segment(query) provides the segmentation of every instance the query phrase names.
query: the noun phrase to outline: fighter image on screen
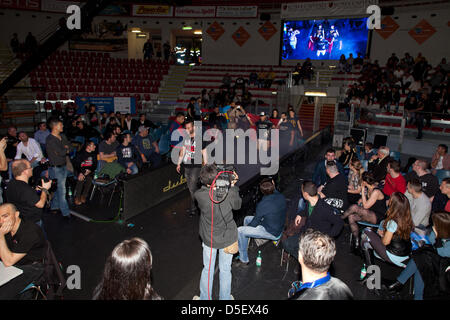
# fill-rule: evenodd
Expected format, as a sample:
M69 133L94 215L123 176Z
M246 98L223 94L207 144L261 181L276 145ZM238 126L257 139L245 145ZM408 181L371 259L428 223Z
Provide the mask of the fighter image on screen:
M317 57L324 56L328 48L330 43L327 39L322 36L320 36L318 41L316 41L315 46L315 47L317 51Z
M299 30L293 30L291 27L288 32L289 41L290 41L289 43L292 49L295 50L297 45L297 35L301 33L300 32Z
M337 49L340 50L342 49L342 42L343 41L339 40L339 33L337 29L336 29L334 25L331 25L330 29L328 33L327 37L330 42L329 49L328 47L328 51L331 55L331 53L335 42L337 46L338 45Z

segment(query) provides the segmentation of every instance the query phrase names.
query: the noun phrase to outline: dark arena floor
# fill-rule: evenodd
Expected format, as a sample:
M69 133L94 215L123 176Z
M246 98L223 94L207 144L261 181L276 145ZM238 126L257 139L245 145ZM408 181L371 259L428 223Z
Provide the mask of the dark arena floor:
M98 195L91 203L77 207L76 211L100 222L88 222L74 217L68 222L58 215L54 216L46 213L44 217L45 227L57 258L65 268L71 265L79 265L81 272L81 289L65 289L64 300L87 300L92 299L93 290L100 280L106 259L116 245L123 240L139 236L149 243L153 257L153 284L156 291L166 300L190 300L199 293L199 283L202 267L202 247L198 232L199 226L199 216L190 217L186 212L189 202L189 194L187 190L181 193L174 199L169 200L122 223L114 222L104 222L115 217L118 212L119 197L117 192L109 208L106 200L101 203ZM232 294L236 300L285 300L292 282L299 279L300 275L295 273L298 263L291 257L288 270L285 263L280 267L281 248L270 241L258 248L253 241L249 250L250 266L244 269L232 268ZM357 281L362 265L362 258L351 253L349 243L349 227L347 223L337 240L337 254L331 269L331 273L345 282L358 300L386 299L381 295L376 294ZM311 178L315 162L322 157L329 143L309 148L307 161L303 161L296 173L288 183L281 181L282 191L288 200L288 210L294 209L293 203L298 202L301 179ZM393 280L401 270L379 261L383 279ZM213 300L218 298L218 266L216 262L215 279L213 289ZM262 251L262 266L258 268L255 264L257 249Z

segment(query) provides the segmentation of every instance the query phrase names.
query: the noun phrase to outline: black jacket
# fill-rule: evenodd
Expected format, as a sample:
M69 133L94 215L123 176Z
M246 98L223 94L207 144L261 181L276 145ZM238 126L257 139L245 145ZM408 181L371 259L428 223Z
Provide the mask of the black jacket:
M336 278L332 277L329 281L317 287L303 290L298 293L294 295L293 299L302 300L353 300L353 295L351 291L346 284Z
M76 174L82 173L85 174L86 170L90 170L93 175L97 167L97 155L96 151L89 153L85 150L83 150L78 153L73 161L72 160Z
M237 226L233 218L233 214L232 210L238 210L241 208L242 200L239 194L239 189L237 186L231 187L227 196L220 204L214 204L213 211L214 215L214 219L212 239L212 245L211 242L211 224L212 220L211 209L211 202L209 194L209 187L203 186L195 192L194 196L198 203L201 213L199 227L199 233L202 240L205 245L216 249L223 249L237 241L238 237ZM215 194L214 199L217 201Z
M302 217L307 219L305 224L302 229L301 234L309 228L319 231L328 235L331 237L335 237L341 232L344 222L341 217L335 214L333 208L329 205L322 199L319 199L314 208L310 216L308 218L308 210L309 204L306 206L304 211L300 214Z
M391 158L390 156L386 156L381 162L378 162L378 160L372 161L374 162L369 162L368 167L369 171L372 171L374 179L378 182L379 182L385 179L387 172L387 165Z

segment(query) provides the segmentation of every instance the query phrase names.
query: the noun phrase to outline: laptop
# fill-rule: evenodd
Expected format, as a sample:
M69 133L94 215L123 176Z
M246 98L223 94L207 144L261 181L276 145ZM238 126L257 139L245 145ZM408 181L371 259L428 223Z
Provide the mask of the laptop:
M13 279L17 277L23 273L23 270L20 269L13 266L7 267L6 268L0 260L0 286L4 285L5 284Z

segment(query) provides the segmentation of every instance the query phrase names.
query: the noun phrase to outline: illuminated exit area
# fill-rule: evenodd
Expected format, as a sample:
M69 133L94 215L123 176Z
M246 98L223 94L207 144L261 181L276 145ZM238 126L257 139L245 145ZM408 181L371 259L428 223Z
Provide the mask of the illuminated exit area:
M185 26L180 29L172 30L172 35L175 39L175 43L176 65L190 65L192 66L201 64L202 60L202 30L199 28L195 28L191 26Z

